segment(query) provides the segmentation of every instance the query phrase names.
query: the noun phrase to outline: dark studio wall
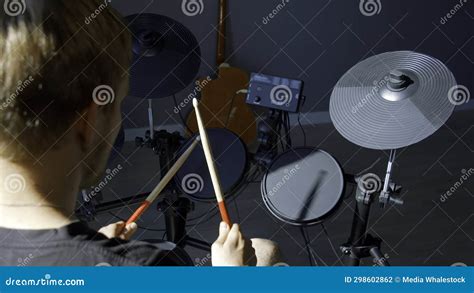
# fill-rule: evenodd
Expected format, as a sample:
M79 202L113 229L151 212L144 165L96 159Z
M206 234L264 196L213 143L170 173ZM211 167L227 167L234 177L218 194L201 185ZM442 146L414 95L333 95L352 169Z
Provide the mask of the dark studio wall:
M433 56L444 62L453 72L458 82L473 91L472 65L474 60L473 26L474 10L471 0L375 0L362 2L374 2L379 9L379 13L372 16L366 16L361 12L359 0L229 0L228 49L231 64L242 68L250 72L258 72L301 79L306 82L304 94L308 97L303 112L327 111L331 92L338 79L352 66L361 60L378 53L399 50L413 50ZM125 15L143 12L162 14L180 21L192 31L200 42L203 58L200 75L209 75L215 68L216 32L214 28L216 24L218 0L203 0L204 7L202 13L195 16L188 16L183 13L181 6L183 0L113 0L112 5ZM146 108L148 103L136 98L128 98L124 105L124 112L128 117L125 121L126 127L142 127L147 124ZM158 125L179 123L179 118L173 114L173 103L170 98L155 102ZM264 20L279 4L281 9L273 18ZM179 100L185 97L192 91L190 87L178 95ZM449 12L452 17L443 19Z

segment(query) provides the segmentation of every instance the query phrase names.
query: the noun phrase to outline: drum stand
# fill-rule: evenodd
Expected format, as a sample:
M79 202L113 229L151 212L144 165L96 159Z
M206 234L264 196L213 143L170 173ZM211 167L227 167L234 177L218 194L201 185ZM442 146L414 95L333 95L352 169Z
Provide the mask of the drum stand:
M279 110L270 109L267 114L263 120L259 122L258 127L258 137L259 147L255 155L254 154L254 159L260 167L261 165L266 169L272 162L278 153L278 143L281 138L280 130L281 130L283 123L283 111Z
M174 243L183 248L187 245L196 248L206 251L210 251L212 246L208 243L188 236L186 230L187 214L194 209L193 203L187 198L181 197L180 194L173 185L164 195L164 199L157 204L157 209L165 215L166 240ZM164 130L162 130L150 135L148 130L144 139L142 138L136 138L137 145L141 146L145 145L151 147L159 157L161 167L160 174L166 174L173 162L174 155L181 144L182 138L178 132L170 133Z
M375 264L379 266L390 266L387 257L381 251L382 240L367 233L367 229L370 211L371 206L374 200L374 196L379 193L379 202L382 208L388 203L403 204L403 201L393 195L400 194L401 187L390 181L392 165L395 159L395 150L391 150L383 190L379 192L381 186L380 179L374 174L367 174L354 179L357 184L356 195L356 204L351 231L348 241L340 247L345 257L345 264L349 266L359 266L361 259L371 257L373 258ZM371 178L374 188L369 190L364 185L364 178Z
M210 252L211 250L211 245L204 241L194 238L188 236L186 232L186 228L187 214L192 211L194 206L189 199L177 196L168 196L163 200L157 204L158 211L163 212L165 216L166 234L167 240L174 243L183 248L189 246Z

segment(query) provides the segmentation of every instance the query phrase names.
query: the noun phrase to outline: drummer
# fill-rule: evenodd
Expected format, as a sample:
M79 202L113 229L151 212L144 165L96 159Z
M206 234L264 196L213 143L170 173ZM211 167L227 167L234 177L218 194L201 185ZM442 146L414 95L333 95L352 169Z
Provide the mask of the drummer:
M0 160L0 266L17 266L20 260L29 259L26 265L43 266L89 266L105 264L114 266L183 265L183 251L174 245L163 246L128 240L138 228L134 222L126 227L121 221L96 231L74 218L76 196L81 188L93 185L103 173L114 141L120 128L121 120L120 104L128 91L128 72L131 60L131 36L116 13L101 0L38 0L29 2L24 15L12 16L1 11L0 20ZM218 238L212 247L212 264L217 265L230 265L237 266L249 264L248 259L265 250L270 257L259 259L260 264L270 264L277 252L272 242L263 240L252 244L244 238L236 224L231 227L221 223ZM91 18L91 13L101 12Z

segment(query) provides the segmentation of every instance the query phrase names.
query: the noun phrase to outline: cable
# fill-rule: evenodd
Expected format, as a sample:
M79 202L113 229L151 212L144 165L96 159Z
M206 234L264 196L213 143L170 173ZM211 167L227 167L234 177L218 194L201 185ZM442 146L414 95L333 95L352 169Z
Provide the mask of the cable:
M284 138L286 149L288 149L290 148L289 139L288 128L286 116L286 112L283 112L282 115L282 122L283 128Z
M336 251L333 244L325 227L323 223L321 223L321 226L333 251L333 252L341 264L344 265L344 264L341 259L339 255Z
M212 208L207 211L203 213L198 216L194 216L193 218L188 218L187 221L194 221L203 217L207 215L211 212L216 209L216 206L213 206Z
M285 145L285 148L288 149L288 143L287 130L286 119L285 112L281 112L281 121L283 137L282 138Z
M195 223L187 224L186 227L195 227L207 222L219 214L219 210L215 207L210 210L213 210L212 214L208 214L209 212L197 219ZM206 216L206 215L208 215L207 219Z
M303 146L306 147L307 145L307 138L306 133L302 124L301 123L301 113L302 112L298 113L297 120L298 123L303 135L304 142Z
M316 262L316 257L326 266L328 266L326 262L317 254L311 246L310 247L310 251L311 249L313 259L315 260L317 265L319 265L317 261ZM316 238L311 241L310 242L316 241L320 239L322 232L320 232L316 237ZM309 242L310 237L309 232L310 231L305 230L304 231Z
M279 111L279 114L277 120L277 127L278 139L281 145L282 151L285 151L286 149L282 134L282 129L284 125L283 119L282 115L283 117L282 111Z
M314 266L315 264L319 266L318 262L317 261L312 253L310 245L310 242L305 233L305 229L304 227L300 227L300 231L303 237L309 260L310 266Z
M263 170L262 171L262 166L258 166L257 164L257 167L255 169L254 175L252 175L252 178L247 181L248 184L255 183L261 183L261 180L259 180L259 176L260 177Z
M301 113L302 109L304 106L306 102L306 96L302 96L302 103L299 111L297 117L297 121L302 132L304 140L304 147L308 146L307 145L307 138L306 133L303 126L301 122Z
M286 125L287 141L290 148L291 148L293 144L292 145L291 130L291 126L290 117L288 112L285 113L286 121Z
M281 123L282 140L285 146L285 150L288 149L288 144L286 132L286 126L285 122L284 113L282 113L281 116Z

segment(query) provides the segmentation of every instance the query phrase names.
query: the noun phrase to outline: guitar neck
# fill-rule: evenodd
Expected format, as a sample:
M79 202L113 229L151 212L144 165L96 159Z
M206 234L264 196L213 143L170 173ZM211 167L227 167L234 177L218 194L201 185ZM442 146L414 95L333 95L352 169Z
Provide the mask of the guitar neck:
M226 27L227 5L227 0L219 0L219 11L218 28L217 51L217 65L220 65L225 62L226 56L225 57L226 43Z

